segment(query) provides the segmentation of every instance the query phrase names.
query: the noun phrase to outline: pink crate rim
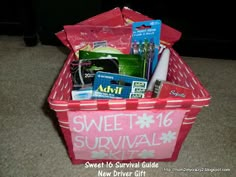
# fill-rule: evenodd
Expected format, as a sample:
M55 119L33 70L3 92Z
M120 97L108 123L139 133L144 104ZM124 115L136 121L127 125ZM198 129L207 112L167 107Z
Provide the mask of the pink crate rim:
M60 72L58 77L52 89L48 98L48 102L51 108L56 111L67 111L72 109L75 110L102 110L100 109L107 110L125 110L127 105L136 104L135 109L141 108L139 109L166 108L177 108L186 107L190 108L195 107L201 108L209 105L211 98L209 93L203 86L199 80L192 71L191 69L174 49L170 48L172 55L178 59L178 62L184 65L178 67L183 67L189 75L191 75L193 83L195 83L200 92L202 96L196 98L188 99L176 99L168 98L164 99L154 98L129 99L120 99L98 100L83 100L79 101L71 100L54 99L58 91L58 87L63 81L62 75L65 75L66 69L70 63L74 55L72 51L67 58L61 71ZM65 84L64 88L68 87L68 84ZM107 108L103 108L104 105ZM185 73L182 75L186 75ZM191 86L191 82L189 85Z
M134 108L137 109L153 109L157 107L155 105L161 104L161 105L165 104L163 108L181 108L187 102L189 103L187 107L192 108L200 108L209 106L209 102L211 98L193 99L177 99L173 100L167 99L156 99L152 98L150 99L131 99L111 100L92 100L72 101L73 100L67 101L61 101L49 99L49 103L52 109L56 111L67 111L71 110L72 107L77 108L79 108L79 110L99 110L98 105L101 103L105 104L108 108L105 110L126 110L126 106L129 102L130 101L134 102L138 105ZM119 106L118 108L114 108L114 106Z

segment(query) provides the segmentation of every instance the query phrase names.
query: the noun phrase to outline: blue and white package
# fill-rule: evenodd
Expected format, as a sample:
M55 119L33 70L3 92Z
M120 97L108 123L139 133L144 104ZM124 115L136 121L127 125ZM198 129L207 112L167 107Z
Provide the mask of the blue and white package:
M118 74L99 71L98 71L95 76L95 77L93 85L93 94L92 98L95 99L112 99L133 98L143 98L147 87L147 80L144 78L130 76L126 75L122 75ZM137 91L139 92L135 92L135 88L137 85ZM142 92L140 92L141 90L142 88Z
M134 22L132 25L132 33L131 50L130 54L137 54L141 55L144 62L143 63L143 77L149 80L151 76L155 70L156 67L158 62L158 56L160 43L161 25L162 24L161 20L150 20L148 21Z
M92 87L86 87L84 88L76 89L72 90L71 95L72 93L72 100L87 100L92 98L92 92L93 94Z

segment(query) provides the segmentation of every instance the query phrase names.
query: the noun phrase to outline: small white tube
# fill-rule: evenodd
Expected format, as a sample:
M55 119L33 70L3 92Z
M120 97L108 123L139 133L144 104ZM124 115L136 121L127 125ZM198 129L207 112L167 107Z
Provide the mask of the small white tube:
M152 91L154 87L156 80L165 81L166 81L167 77L168 68L170 55L170 51L169 48L165 48L162 53L160 59L156 68L152 76L150 81L149 82L147 90L150 91Z

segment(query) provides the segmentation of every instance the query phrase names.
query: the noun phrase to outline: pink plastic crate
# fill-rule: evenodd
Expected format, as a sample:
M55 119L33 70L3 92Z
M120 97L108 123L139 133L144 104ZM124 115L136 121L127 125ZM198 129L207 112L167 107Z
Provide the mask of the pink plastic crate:
M48 102L50 106L56 113L60 127L66 143L69 156L73 164L79 164L87 162L117 162L160 161L176 161L182 145L197 117L203 107L208 106L211 98L209 93L203 86L191 69L182 59L173 48L170 48L171 53L167 80L186 87L193 89L193 99L174 99L170 98L166 99L150 98L136 99L106 100L91 100L75 101L71 100L72 81L70 71L70 64L74 57L73 52L69 55L62 68L48 98Z

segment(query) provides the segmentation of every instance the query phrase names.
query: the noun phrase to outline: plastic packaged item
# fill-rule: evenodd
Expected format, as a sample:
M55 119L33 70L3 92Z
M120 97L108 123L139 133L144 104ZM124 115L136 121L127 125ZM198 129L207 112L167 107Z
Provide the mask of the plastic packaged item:
M153 97L156 98L186 98L186 99L194 97L192 95L193 90L189 88L175 84L171 82L166 81L162 81L156 80L154 87L153 93Z
M85 59L75 60L71 62L71 72L73 80L73 83L74 85L83 87L85 86L92 85L96 72L101 71L114 73L118 73L119 71L119 64L117 59L115 58L102 58L104 59L98 58L95 58L91 59Z
M181 32L163 23L162 22L161 30L161 34L160 39L161 39L160 43L165 45L169 47L173 46L180 38L182 34ZM149 20L153 20L153 19L147 16L142 14L139 12L133 10L127 7L123 7L122 10L121 9L125 21L127 25L131 25L134 22L145 21Z
M80 25L67 25L69 26L64 26L64 29L66 33L67 37L68 40L76 56L79 57L79 50L83 50L101 52L118 53L129 54L131 42L132 29L129 27L114 27L102 26Z
M93 86L93 97L91 98L98 99L113 99L132 98L143 98L145 93L147 84L147 80L143 78L129 76L112 73L104 72L100 71L96 73Z
M143 62L140 55L122 54L107 53L97 52L85 51L81 50L80 49L79 54L80 59L85 59L102 58L100 59L109 58L113 58L118 60L119 64L119 74L125 75L138 77L142 77L143 76L143 72L142 68L143 66Z
M160 59L156 68L152 76L150 81L149 82L147 90L150 91L152 91L154 87L154 85L156 81L157 80L166 81L167 77L169 62L170 56L170 52L169 48L165 48L162 53Z
M80 24L81 25L96 25L113 26L124 26L124 20L121 11L122 10L118 7L115 8L97 15L87 19L79 23L75 24L76 25ZM71 49L72 49L67 39L66 34L64 30L62 30L56 33L55 34L60 41L66 46Z
M131 53L133 54L137 54L141 55L143 62L143 77L149 80L149 79L153 73L157 65L158 61L158 57L160 42L161 21L162 20L150 20L148 21L134 22L132 25L132 34Z
M88 100L92 98L92 92L93 94L92 89L92 87L84 87L77 89L73 89L71 93L72 95L72 100Z

